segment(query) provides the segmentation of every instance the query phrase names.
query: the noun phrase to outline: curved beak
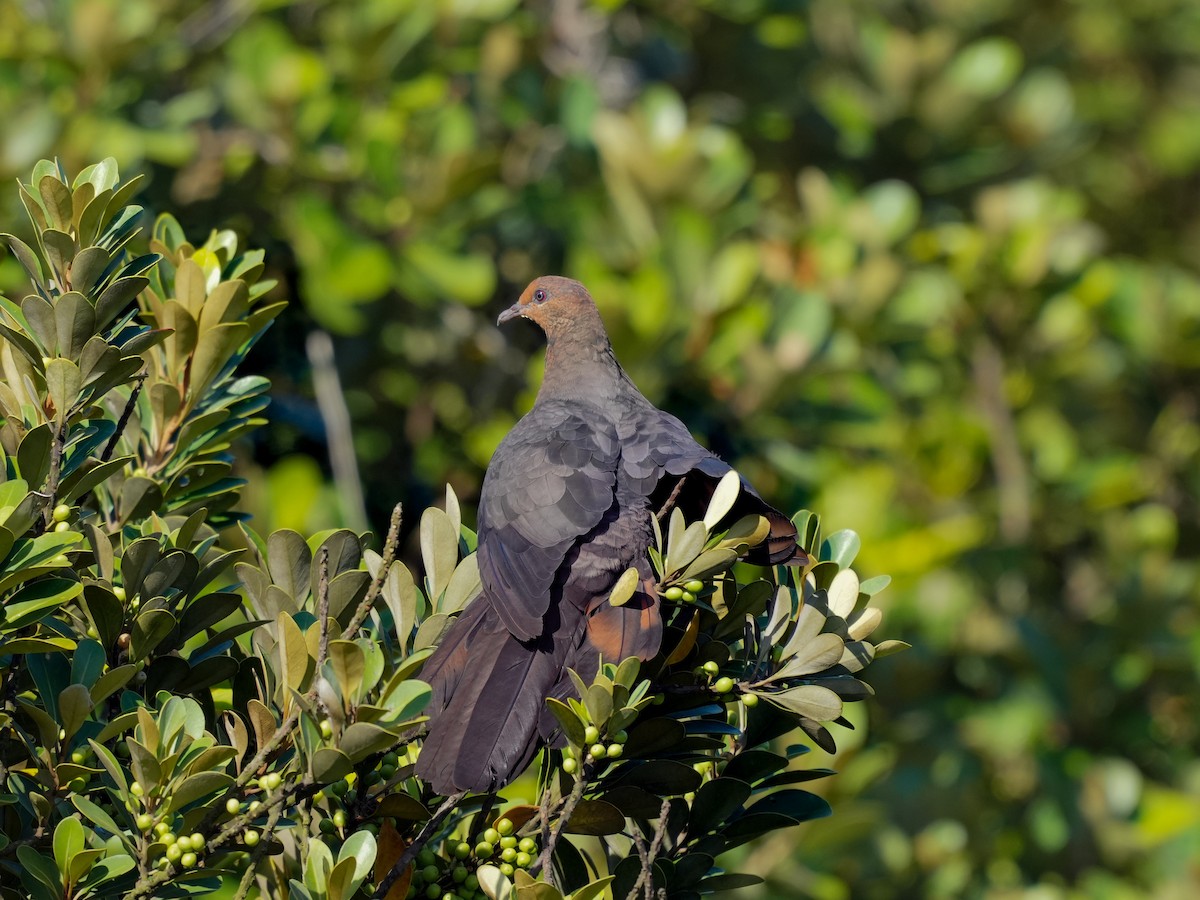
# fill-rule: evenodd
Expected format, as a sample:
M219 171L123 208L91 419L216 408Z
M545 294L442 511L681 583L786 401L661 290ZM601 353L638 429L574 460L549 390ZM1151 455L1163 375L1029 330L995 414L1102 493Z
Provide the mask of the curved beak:
M518 301L500 314L497 319L497 326L502 325L507 322L524 314L522 304Z

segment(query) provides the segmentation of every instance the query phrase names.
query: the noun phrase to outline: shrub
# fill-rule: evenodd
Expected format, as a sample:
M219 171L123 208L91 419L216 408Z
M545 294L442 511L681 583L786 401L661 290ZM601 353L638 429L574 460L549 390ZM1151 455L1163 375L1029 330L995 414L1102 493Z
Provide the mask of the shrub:
M5 234L33 289L20 303L2 299L0 525L0 766L0 892L37 898L170 897L217 892L319 898L374 896L588 898L602 895L689 897L758 880L715 867L720 854L761 834L829 814L825 800L796 786L832 773L792 765L809 747L779 742L797 728L820 748L834 748L825 721L842 723L842 707L871 693L857 675L872 659L903 645L867 642L880 617L867 603L887 579L861 583L851 568L859 540L849 531L822 538L817 516L803 511L795 520L814 561L800 574L745 569L734 562L765 522L751 518L717 530L737 494L736 478L723 483L703 521L688 523L674 510L653 549L668 624L660 658L607 665L567 703L551 702L567 746L547 751L505 796L437 798L412 775L428 693L419 668L448 623L480 591L473 541L453 494L420 516L421 580L395 559L400 509L378 554L367 536L340 529L311 536L281 530L263 540L242 521L230 444L261 422L268 383L238 374L238 365L284 305L271 302L260 251L245 250L228 230L192 245L170 215L159 216L143 249L136 178L122 184L110 159L69 178L54 164L43 160L20 191L36 235L32 245Z

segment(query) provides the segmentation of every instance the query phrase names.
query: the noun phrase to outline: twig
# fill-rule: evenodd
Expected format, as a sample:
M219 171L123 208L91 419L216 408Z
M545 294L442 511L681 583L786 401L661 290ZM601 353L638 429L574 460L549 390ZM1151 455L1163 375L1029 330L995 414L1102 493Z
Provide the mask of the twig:
M656 517L659 522L663 521L664 517L669 513L680 493L687 476L685 475L681 477L674 487L664 504L656 514Z
M372 897L378 900L386 897L391 888L440 827L444 820L467 793L463 791L449 796L412 841L378 886Z
M307 355L313 372L313 382L318 408L324 422L331 466L339 495L342 499L342 511L350 527L356 531L366 531L369 526L357 463L351 436L351 418L345 402L334 358L333 342L326 332L316 331L309 335L306 344Z
M342 639L351 639L369 614L382 589L395 558L398 547L402 518L402 504L397 504L393 511L386 540L382 550L380 566L364 597L347 627L342 634Z
M54 431L52 438L50 464L46 485L47 502L43 514L47 528L53 520L53 510L57 503L56 498L61 476L61 470L67 426L64 413L63 424Z
M253 883L258 863L265 853L270 835L274 830L282 813L282 804L273 808L270 813L259 843L252 852L233 900L245 900Z
M327 545L322 545L318 552L317 564L318 570L317 599L317 612L320 630L319 635L318 651L316 661L316 671L319 673L327 658L329 641L328 617L329 613L329 553Z
M651 843L644 856L641 852L641 848L639 844L639 854L642 860L642 867L637 880L626 900L636 900L640 891L645 890L645 900L653 900L654 896L653 879L653 864L662 846L670 810L670 798L664 798L660 810L659 820ZM635 834L638 840L644 844L644 838L635 828Z
M137 376L132 391L119 420L116 429L105 446L100 457L100 462L107 462L111 457L121 437L136 406L146 375L144 372Z
M548 846L550 842L550 816L551 780L553 776L553 769L551 769L550 775L547 779L546 787L541 796L539 805L540 815L540 834L543 847ZM552 862L546 864L543 872L546 882L557 889Z
M532 876L540 871L549 871L552 866L552 860L553 852L565 829L571 816L581 800L594 769L592 764L586 763L581 768L577 779L570 794L563 803L557 822L548 839L546 839L539 859L530 867L529 871Z

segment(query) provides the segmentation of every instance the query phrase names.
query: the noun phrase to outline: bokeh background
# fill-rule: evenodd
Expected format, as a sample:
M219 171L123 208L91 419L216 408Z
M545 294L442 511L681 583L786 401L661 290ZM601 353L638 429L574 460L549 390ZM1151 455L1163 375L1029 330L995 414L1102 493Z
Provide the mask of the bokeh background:
M755 898L1188 898L1200 896L1200 461L1200 5L1192 0L560 0L521 4L506 0L0 0L0 177L25 177L38 157L57 156L70 171L112 154L126 174L147 173L146 207L174 211L193 236L231 226L262 247L292 307L252 357L276 382L270 424L241 455L257 527L382 526L395 500L416 511L451 484L470 507L495 443L531 403L541 364L532 328L496 329L495 316L535 274L555 271L584 279L601 305L622 361L649 398L677 413L784 508L810 507L863 535L862 574L892 573L884 631L915 646L876 667L877 698L860 706L826 787L836 816L752 847L745 865L769 878ZM0 222L7 231L25 221L13 190L0 191ZM0 260L0 289L20 296L19 270Z

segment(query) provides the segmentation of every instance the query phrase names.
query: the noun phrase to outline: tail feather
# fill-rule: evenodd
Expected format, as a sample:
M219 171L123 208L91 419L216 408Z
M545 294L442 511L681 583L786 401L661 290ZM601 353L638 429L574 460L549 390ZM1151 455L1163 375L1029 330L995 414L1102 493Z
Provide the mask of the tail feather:
M563 671L570 649L578 643L582 614L573 622L552 623L553 614L547 617L547 635L533 641L520 641L508 632L485 596L477 599L449 630L421 676L433 686L430 729L417 762L417 774L444 795L463 790L487 792L508 781L530 762L537 749L539 719L545 707L545 701Z

